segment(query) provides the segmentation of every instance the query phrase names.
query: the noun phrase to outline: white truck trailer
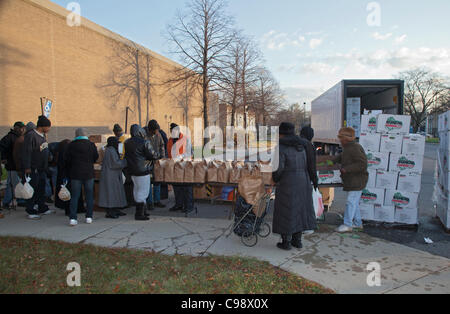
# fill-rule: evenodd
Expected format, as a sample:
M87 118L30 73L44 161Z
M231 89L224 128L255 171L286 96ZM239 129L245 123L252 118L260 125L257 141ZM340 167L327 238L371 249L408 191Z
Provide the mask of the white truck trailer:
M383 80L343 80L317 98L312 103L312 127L315 131L314 144L321 149L323 154L335 154L340 146L337 137L338 132L342 127L351 126L355 128L359 138L358 122L360 125L360 117L364 110L381 110L385 113L392 114L403 114L404 96L404 81L400 80L387 79Z

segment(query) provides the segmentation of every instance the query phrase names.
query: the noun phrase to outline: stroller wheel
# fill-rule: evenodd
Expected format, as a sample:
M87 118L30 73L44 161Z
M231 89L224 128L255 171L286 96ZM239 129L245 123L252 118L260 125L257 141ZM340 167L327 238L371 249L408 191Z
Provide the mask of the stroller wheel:
M259 236L263 238L267 238L271 233L271 228L269 224L267 223L263 223L260 227L258 234Z
M244 242L242 243L248 247L252 247L256 246L258 240L257 236L254 232L250 231L246 231L241 237L241 241Z

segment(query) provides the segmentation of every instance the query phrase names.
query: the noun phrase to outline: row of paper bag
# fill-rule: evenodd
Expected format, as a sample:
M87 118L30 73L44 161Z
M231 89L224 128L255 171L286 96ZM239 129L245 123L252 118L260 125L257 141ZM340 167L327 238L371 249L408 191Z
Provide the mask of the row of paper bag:
M195 183L199 184L210 183L223 183L238 184L241 178L248 176L261 176L265 185L272 185L272 173L270 164L262 162L250 163L238 162L208 161L204 160L200 161L183 160L177 161L170 159L162 159L155 162L154 167L154 181L158 182L175 183Z

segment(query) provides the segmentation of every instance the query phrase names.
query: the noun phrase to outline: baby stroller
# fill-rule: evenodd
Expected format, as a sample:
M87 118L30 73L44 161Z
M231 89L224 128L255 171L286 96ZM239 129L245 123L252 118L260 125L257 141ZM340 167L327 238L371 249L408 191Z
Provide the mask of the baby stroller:
M238 197L235 210L235 217L230 232L227 237L228 237L233 233L240 237L243 244L249 247L255 247L258 241L258 236L264 238L268 237L271 233L271 228L269 224L263 221L270 208L270 202L274 197L274 193L267 193L257 201L255 205L251 205L246 202L245 199L240 196Z

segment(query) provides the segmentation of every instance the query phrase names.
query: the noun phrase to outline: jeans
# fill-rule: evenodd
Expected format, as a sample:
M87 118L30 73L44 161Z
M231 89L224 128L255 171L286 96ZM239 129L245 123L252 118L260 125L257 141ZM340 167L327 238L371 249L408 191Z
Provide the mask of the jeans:
M45 191L46 179L47 175L45 172L41 172L33 170L30 176L31 179L30 184L34 190L34 193L32 198L26 201L26 212L30 215L36 215L44 213L49 210L45 202ZM38 206L38 210L33 209L36 203Z
M161 200L161 185L151 185L149 195L147 199L147 204L159 203ZM153 194L152 191L152 187L153 189Z
M86 218L93 218L94 193L94 179L87 180L71 180L71 189L70 212L70 220L77 220L77 215L79 200L82 191L82 187L84 187L85 197L87 206L86 211Z
M51 197L56 189L57 173L57 167L49 167L49 172L51 177L46 179L46 197Z
M354 227L354 226L358 227L362 226L362 220L359 205L360 200L362 195L362 191L349 191L348 194L346 208L344 218L344 224L349 227Z
M175 195L176 207L183 208L188 211L194 209L193 188L192 186L178 185L173 185L174 193Z
M8 171L7 174L7 184L3 201L3 206L6 207L11 204L12 200L13 200L14 192L16 186L19 182L19 178L17 172L15 171Z

